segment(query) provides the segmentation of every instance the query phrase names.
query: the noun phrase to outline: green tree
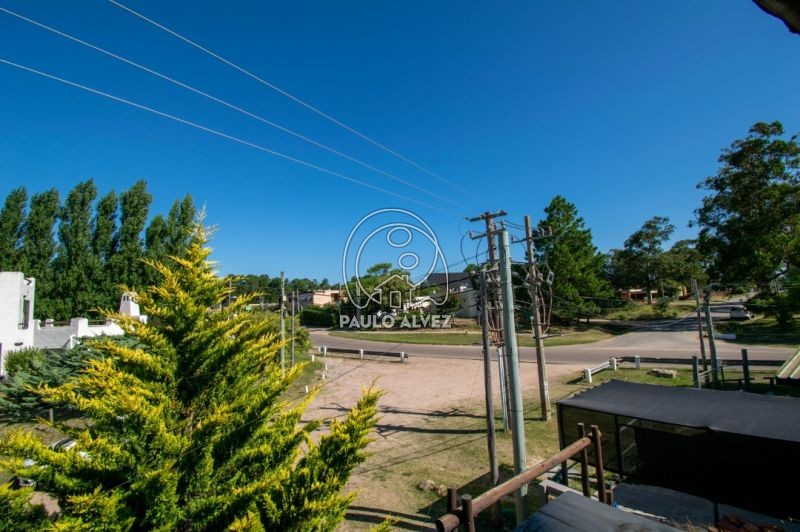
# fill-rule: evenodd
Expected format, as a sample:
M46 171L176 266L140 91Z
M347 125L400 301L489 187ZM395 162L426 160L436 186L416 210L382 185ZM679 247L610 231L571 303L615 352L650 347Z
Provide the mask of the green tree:
M20 252L23 236L23 226L25 218L25 209L27 201L27 193L25 187L20 187L11 191L7 197L3 206L0 210L0 271L16 271L20 269Z
M332 420L325 434L312 440L311 433L321 427L321 420L305 421L302 414L314 395L286 396L290 384L303 372L302 364L282 371L278 358L280 344L272 323L241 311L248 300L242 297L227 308L219 305L229 295L226 281L217 277L208 259L207 234L199 225L184 260L174 265L154 263L162 278L158 285L141 291L139 301L151 320L146 324L121 316L113 316L137 343L129 347L108 339L97 339L91 346L102 355L89 361L78 375L61 386L39 390L43 399L77 406L93 421L80 426L57 424L58 428L79 442L73 449L59 452L48 447L32 431L9 431L0 442L0 468L37 481L37 489L57 498L60 510L52 525L60 530L331 530L340 522L353 496L342 491L354 467L364 460L369 434L375 425L379 392L369 389L343 419ZM0 502L18 523L38 524L10 493L0 490ZM25 457L37 463L25 467Z
M85 316L96 304L94 278L96 267L91 247L92 239L91 223L93 202L97 194L97 190L92 180L77 184L67 195L59 217L59 244L58 251L54 264L54 280L52 304L55 319L63 320L78 316Z
M800 263L800 146L797 134L785 140L783 125L778 121L770 123L756 122L750 129L747 137L733 142L730 147L723 150L719 160L721 165L716 175L706 178L697 187L711 192L696 212L696 222L700 229L698 248L711 261L713 278L726 282L750 282L766 284L779 272Z
M681 240L674 243L670 249L663 254L664 276L668 283L674 287L690 287L692 278L696 279L700 286L704 286L708 280L706 272L706 266L704 262L703 257L696 247L696 241L692 240Z
M668 264L665 258L664 246L676 227L669 223L669 218L657 216L648 220L626 240L622 250L611 250L609 259L610 269L609 275L612 280L622 284L617 284L618 288L638 286L646 288L648 303L652 304L652 290L656 287L661 287L661 283L667 278L668 270Z
M146 181L142 180L136 183L129 189L121 193L119 198L120 212L120 222L117 239L118 243L117 251L111 259L111 269L116 285L124 284L137 289L145 284L145 269L141 259L144 255L143 234L148 215L152 197L147 191Z
M168 255L167 251L169 234L167 223L162 215L159 214L153 217L145 232L145 248L144 257L150 261L159 261L164 262L168 261ZM154 270L146 268L144 272L145 284L152 285L157 281L158 273Z
M187 194L182 200L174 202L171 208L165 223L166 235L166 240L165 251L168 256L182 256L188 246L192 231L194 225L198 214L191 195Z
M92 223L92 255L93 307L108 307L117 303L120 296L111 266L111 261L117 250L117 239L116 230L118 201L115 191L110 191L98 201Z
M43 193L35 194L31 197L29 212L24 225L24 233L22 247L22 270L27 276L36 278L36 304L34 308L36 317L40 319L54 316L55 310L52 306L54 285L55 281L54 277L53 262L57 246L55 241L54 228L60 209L60 200L57 190L52 189Z
M539 259L553 273L552 286L545 283L544 288L553 292L553 315L571 321L581 316L593 315L600 310L596 301L611 297L612 293L610 286L603 276L604 257L593 244L591 230L586 227L584 219L578 215L577 207L561 196L555 196L545 210L546 217L540 221L539 226L550 226L554 237L541 239L537 242Z

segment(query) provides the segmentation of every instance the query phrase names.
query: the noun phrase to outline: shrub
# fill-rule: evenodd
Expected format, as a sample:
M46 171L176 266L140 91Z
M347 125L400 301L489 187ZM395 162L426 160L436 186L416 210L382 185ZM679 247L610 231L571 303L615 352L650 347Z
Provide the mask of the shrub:
M322 425L322 420L306 420L303 415L314 394L286 397L285 392L304 369L302 365L282 369L277 358L281 342L274 332L274 324L243 311L250 298L239 298L230 305L219 305L229 297L228 282L215 276L205 230L198 223L184 257L173 264L150 263L161 282L139 294L139 304L150 317L148 324L117 314L111 315L138 344L130 347L105 338L91 344L102 355L88 361L75 376L62 385L38 390L43 400L75 405L92 420L78 427L56 422L56 428L78 442L72 450L56 452L30 431L11 430L0 441L0 469L36 481L37 489L57 498L60 509L51 526L59 530L333 530L340 521L354 496L342 493L353 469L365 459L369 435L376 423L378 392L369 388L345 416L332 420L325 435L311 439L311 433ZM0 490L0 505L8 522L16 522L19 529L36 529L36 519L6 491ZM25 467L24 458L34 459L36 465Z

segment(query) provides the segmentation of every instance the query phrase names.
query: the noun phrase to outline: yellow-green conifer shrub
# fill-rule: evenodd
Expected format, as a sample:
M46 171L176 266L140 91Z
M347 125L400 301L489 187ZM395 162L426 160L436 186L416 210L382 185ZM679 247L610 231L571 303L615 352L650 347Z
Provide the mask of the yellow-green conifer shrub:
M28 431L12 431L0 441L0 470L35 480L37 489L57 498L60 511L47 525L58 530L329 530L340 521L353 497L342 491L354 467L365 459L369 435L376 422L379 391L368 389L342 420L334 420L321 438L310 439L310 433L321 425L319 420L301 425L301 416L313 396L287 397L287 389L303 367L280 369L279 342L267 320L256 320L243 311L244 297L225 307L229 284L216 276L209 258L208 232L198 223L187 253L170 264L151 263L162 280L139 295L139 303L150 318L147 324L118 315L113 316L136 342L98 341L92 345L104 355L89 361L86 368L63 386L38 390L45 399L75 405L91 420L81 427L57 426L78 443L68 450L53 450ZM42 515L19 503L21 497L31 496L29 492L0 491L0 523L18 523L20 529L42 528Z

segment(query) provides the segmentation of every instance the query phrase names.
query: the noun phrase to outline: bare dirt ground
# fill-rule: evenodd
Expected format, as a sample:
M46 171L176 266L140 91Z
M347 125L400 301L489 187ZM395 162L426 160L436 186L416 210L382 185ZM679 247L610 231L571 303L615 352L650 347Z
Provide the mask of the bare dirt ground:
M405 363L326 357L327 371L318 371L316 383L323 386L306 413L307 418L331 418L342 416L357 400L363 388L374 384L385 392L380 404L381 417L367 461L356 469L348 487L357 493L356 499L341 530L365 530L391 516L396 519L395 528L409 530L429 529L438 515L441 498L435 491L417 488L420 482L430 480L438 486L467 484L485 474L487 470L483 362L479 360L414 358ZM532 363L521 363L520 373L526 401L538 396L537 366ZM580 366L556 365L548 367L549 381L580 370ZM500 435L498 443L501 464L511 462L507 443ZM492 363L495 404L499 403L496 361ZM529 446L529 463L544 456L546 451L536 452L536 444Z

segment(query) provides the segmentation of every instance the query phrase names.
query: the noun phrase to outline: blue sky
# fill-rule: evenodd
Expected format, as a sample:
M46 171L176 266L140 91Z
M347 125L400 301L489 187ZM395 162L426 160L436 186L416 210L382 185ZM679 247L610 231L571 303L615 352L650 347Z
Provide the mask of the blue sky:
M55 186L64 193L83 179L94 178L101 191L124 189L145 178L154 197L153 212L166 212L174 199L190 192L219 229L213 245L222 272L279 274L340 280L344 245L353 226L374 208L409 208L433 227L448 263L462 261L459 246L464 231L480 228L458 217L504 208L515 223L528 213L537 221L550 198L559 193L577 205L601 251L617 247L650 216L670 216L679 239L695 235L687 225L702 196L695 183L715 172L720 149L745 134L752 122L780 119L790 133L800 131L800 39L748 0L653 2L282 2L150 2L131 0L127 5L182 33L466 189L473 197L408 165L224 65L103 0L73 2L0 0L0 5L136 61L295 130L456 203L445 203L112 59L0 13L0 57L115 94L442 208L448 213L400 200L160 117L0 64L0 197L19 184L34 192ZM463 250L474 255L474 241Z

